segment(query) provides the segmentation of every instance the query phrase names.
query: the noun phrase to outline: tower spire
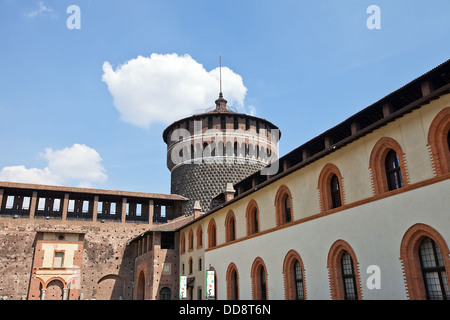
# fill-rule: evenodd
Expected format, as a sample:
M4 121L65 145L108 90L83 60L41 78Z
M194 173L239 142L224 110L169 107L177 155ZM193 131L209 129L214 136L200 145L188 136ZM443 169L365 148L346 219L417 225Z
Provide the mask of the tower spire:
M223 98L222 87L222 79L221 68L222 70L221 63L221 55L219 55L219 64L220 80L220 87L219 98Z
M219 98L215 101L216 107L215 111L218 112L228 111L226 106L228 101L223 98L222 87L222 76L221 69L222 71L221 60L221 55L219 55L219 81L220 85Z

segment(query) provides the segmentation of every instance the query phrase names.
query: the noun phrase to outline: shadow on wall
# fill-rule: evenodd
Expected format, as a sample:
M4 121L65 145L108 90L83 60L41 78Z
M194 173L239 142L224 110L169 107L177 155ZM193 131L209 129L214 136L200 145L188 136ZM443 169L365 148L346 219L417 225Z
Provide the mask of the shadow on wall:
M177 299L178 281L178 246L176 245L179 234L168 230L163 232L157 231L146 235L145 239L138 239L129 246L135 250L135 273L134 278L136 282L133 297L134 300L170 300Z
M132 270L129 266L134 264L132 252L131 248L125 245L125 248L122 259L122 263L116 267L118 270L118 274L108 274L104 276L98 281L96 290L95 295L96 300L132 300L133 280L133 275Z

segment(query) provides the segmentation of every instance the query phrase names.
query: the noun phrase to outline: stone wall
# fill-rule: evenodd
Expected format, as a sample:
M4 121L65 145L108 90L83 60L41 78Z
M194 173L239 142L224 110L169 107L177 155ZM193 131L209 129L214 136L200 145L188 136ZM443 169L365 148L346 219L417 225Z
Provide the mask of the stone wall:
M193 211L194 201L200 201L201 211L206 212L212 208L212 199L216 196L225 191L226 183L236 183L244 178L261 169L264 165L259 162L253 161L247 161L243 163L233 164L220 163L186 164L174 168L171 175L171 192L177 194L181 195L189 199L184 209L185 214L191 214Z
M133 299L133 277L134 257L127 243L130 239L147 230L149 225L141 224L106 222L67 221L63 223L57 220L10 218L2 217L0 221L0 298L17 300L24 299L40 299L39 284L33 284L33 268L37 238L39 234L44 233L69 234L74 233L84 235L84 244L82 255L82 262L79 271L79 296L75 299Z

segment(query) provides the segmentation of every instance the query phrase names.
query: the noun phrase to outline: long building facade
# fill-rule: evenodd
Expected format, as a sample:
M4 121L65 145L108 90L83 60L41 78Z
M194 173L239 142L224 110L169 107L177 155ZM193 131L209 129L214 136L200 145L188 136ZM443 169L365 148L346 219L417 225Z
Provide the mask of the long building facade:
M279 159L279 172L261 183L259 172L234 185L235 195L214 209L201 215L180 229L181 267L180 273L188 275L188 299L205 299L205 269L215 271L215 298L220 299L393 299L446 299L450 297L449 279L450 273L450 179L450 63L446 62Z
M277 155L278 128L266 120L231 112L220 94L214 111L198 115L203 122L198 136L195 130L195 116L180 120L169 126L162 136L168 147L168 167L172 172L172 194L146 193L0 182L0 299L59 300L97 299L108 300L179 300L181 276L187 299L254 300L403 299L450 299L450 250L450 64L449 60L281 157L267 157L269 153ZM231 160L232 171L224 171L213 161L214 166L205 166L216 159ZM214 279L214 287L207 288L207 270ZM196 139L199 135L204 143L197 148ZM197 177L189 170L199 170ZM183 128L188 135L179 135Z

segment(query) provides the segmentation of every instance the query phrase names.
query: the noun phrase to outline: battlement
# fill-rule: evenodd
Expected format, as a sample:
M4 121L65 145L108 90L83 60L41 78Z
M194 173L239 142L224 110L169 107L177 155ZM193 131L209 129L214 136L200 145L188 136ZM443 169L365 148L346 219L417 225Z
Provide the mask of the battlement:
M98 222L138 223L145 224L162 223L180 216L183 211L183 206L187 199L179 195L135 192L97 189L42 185L7 182L0 182L0 217L58 220L77 220Z

